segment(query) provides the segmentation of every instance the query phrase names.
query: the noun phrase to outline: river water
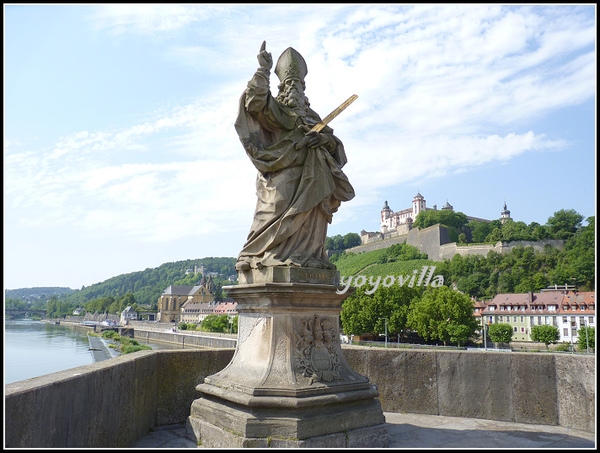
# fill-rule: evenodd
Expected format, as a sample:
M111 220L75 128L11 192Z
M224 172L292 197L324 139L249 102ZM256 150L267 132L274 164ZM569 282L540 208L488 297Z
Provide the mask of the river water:
M37 321L26 319L16 319L14 320L5 320L4 339L4 385L10 383L80 366L94 363L94 357L86 334L75 331L65 326L55 325L54 323ZM147 343L155 349L172 349L181 347L160 343Z

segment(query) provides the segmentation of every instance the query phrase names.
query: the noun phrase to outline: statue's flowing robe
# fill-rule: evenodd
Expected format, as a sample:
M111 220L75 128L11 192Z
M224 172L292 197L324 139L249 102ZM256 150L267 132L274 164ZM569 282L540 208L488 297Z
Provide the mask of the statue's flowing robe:
M332 135L336 143L335 150L330 152L322 147L314 149L296 149L295 145L305 134L299 127L305 125L311 127L320 121L319 116L312 110L302 117L276 100L270 94L268 76L257 71L240 100L239 113L235 125L236 130L249 157L258 171L256 186L258 198L252 226L246 242L238 258L237 269L249 266L255 268L280 265L322 268L334 268L327 257L324 248L328 224L341 202L351 200L354 196L354 191L341 167L346 163L346 157L342 143L333 135L333 131L327 127L320 132Z

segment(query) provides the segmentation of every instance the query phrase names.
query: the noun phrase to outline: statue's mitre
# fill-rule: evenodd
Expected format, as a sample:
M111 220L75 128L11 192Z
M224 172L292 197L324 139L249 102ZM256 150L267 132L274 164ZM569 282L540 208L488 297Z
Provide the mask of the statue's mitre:
M297 78L303 81L308 72L307 66L305 61L301 54L289 46L281 55L278 60L274 71L282 83L289 78Z

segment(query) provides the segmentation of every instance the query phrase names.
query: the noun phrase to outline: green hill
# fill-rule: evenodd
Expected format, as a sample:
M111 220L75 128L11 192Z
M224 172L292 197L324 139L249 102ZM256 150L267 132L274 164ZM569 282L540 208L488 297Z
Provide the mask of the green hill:
M335 256L332 260L340 272L340 276L345 277L363 275L367 277L374 276L380 276L384 278L389 275L396 276L400 274L405 275L411 274L415 270L420 270L424 266L435 266L439 263L427 259L427 254L422 254L414 247L404 243L393 245L387 248L370 251L357 254L351 253L347 253Z
M156 268L149 268L141 271L120 275L82 289L68 296L68 301L77 305L81 305L91 300L111 296L115 298L120 297L128 293L132 293L138 305L151 305L157 302L158 298L169 285L197 285L202 277L202 274L186 273L188 269L194 269L195 265L203 264L205 273L218 273L221 279L226 279L231 275L236 275L235 266L236 258L231 257L207 258L166 263Z
M34 297L40 303L44 303L53 296L73 307L81 307L86 303L92 300L110 297L117 299L129 293L133 294L135 301L138 305L152 305L156 303L159 297L166 288L171 285L197 285L202 277L202 274L186 273L188 269L194 269L195 265L203 265L205 273L216 273L220 276L215 280L224 279L236 274L235 267L236 258L230 257L208 257L200 259L178 261L163 264L156 268L150 268L140 271L119 275L98 283L76 290L65 288L24 288L16 290L6 290L4 295L8 298L22 299L31 302L30 297ZM29 298L25 298L26 294Z
M5 289L5 299L13 299L20 300L32 303L40 300L44 301L53 296L60 296L69 294L75 291L73 289L65 287L37 287L33 288L23 288L11 290L12 289Z

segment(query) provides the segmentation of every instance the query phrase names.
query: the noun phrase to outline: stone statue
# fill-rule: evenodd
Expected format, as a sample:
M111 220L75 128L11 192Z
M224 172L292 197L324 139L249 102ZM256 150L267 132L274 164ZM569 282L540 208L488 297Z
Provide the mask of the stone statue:
M325 254L327 227L342 201L350 201L354 196L354 190L341 169L347 160L342 142L333 134L333 130L326 126L319 132L309 130L322 120L310 107L304 92L307 66L302 56L291 47L283 51L274 70L280 81L277 98L271 96L269 82L273 60L263 41L258 57L259 67L241 98L235 128L247 153L258 172L256 185L258 200L250 233L236 264L238 270L276 266L293 266L326 269L336 269Z

